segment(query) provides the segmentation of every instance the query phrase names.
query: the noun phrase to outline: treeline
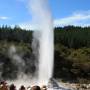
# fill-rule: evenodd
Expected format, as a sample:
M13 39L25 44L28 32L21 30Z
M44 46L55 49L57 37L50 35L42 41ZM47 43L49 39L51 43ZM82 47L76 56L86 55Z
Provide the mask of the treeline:
M77 27L73 26L66 26L62 28L60 27L55 28L54 33L55 31L55 43L60 43L69 48L75 48L78 49L76 48L86 47L90 47L90 27L81 27L75 26Z
M20 42L31 43L32 39L32 31L27 31L29 30L22 29L18 26L17 25L13 28L12 28L9 26L5 25L5 26L0 27L0 40L13 41Z
M77 27L73 26L67 26L63 27L56 27L54 30L54 35L55 33L54 38L55 44L58 43L60 43L69 48L74 48L78 49L76 48L86 47L90 47L90 27L81 27L75 26ZM15 28L8 27L7 25L5 26L0 27L0 40L15 41L20 42L31 43L32 39L32 35L33 31L32 30L28 30L22 29L18 26L13 27Z

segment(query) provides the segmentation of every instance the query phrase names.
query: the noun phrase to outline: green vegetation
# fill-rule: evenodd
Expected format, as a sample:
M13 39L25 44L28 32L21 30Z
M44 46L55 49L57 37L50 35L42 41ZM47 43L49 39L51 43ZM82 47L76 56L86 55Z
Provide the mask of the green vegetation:
M55 31L55 65L54 72L57 72L55 73L54 73L54 77L63 78L65 80L70 80L76 82L81 82L88 81L86 82L90 81L90 27L83 27L85 28L80 27L70 26L65 26L67 27L59 28L61 27L55 28L54 33Z
M71 26L67 26L62 28L58 27L60 28L55 28L55 43L60 43L69 48L72 48L77 49L83 47L90 47L90 27L83 27L85 28L79 27Z
M0 40L10 41L9 42L11 41L18 42L31 43L32 39L32 31L29 31L23 30L18 26L16 26L13 28L5 26L1 26L3 27L0 27Z
M85 83L90 81L90 48L84 47L78 49L68 48L60 44L57 44L55 47L55 60L54 65L55 63L54 73L55 71L54 76L56 78L62 78L62 80L68 80L66 81L70 80L69 81L71 80L73 82L81 82L82 84L81 80L83 80L83 83L85 79Z
M54 33L55 49L54 54L55 52L54 59L54 72L53 76L56 78L61 78L62 80L75 82L86 83L90 83L90 27L80 27L70 26L66 26L64 27L59 27L55 28ZM25 73L34 73L35 69L34 63L36 62L35 56L33 54L31 46L32 39L32 35L33 31L22 30L20 27L16 26L13 28L5 26L1 27L0 28L0 63L4 63L1 69L1 65L0 68L0 72L2 69L3 73L0 75L4 78L6 78L8 77L12 79L16 78L17 77L16 72L18 71L16 67L11 61L12 61L8 54L9 48L13 45L16 47L17 51L17 52L23 59L28 67L27 68L25 71ZM6 67L10 67L8 68L10 69L5 69ZM13 67L13 68L9 68L11 67ZM29 59L29 63L28 61ZM13 75L15 76L12 76Z

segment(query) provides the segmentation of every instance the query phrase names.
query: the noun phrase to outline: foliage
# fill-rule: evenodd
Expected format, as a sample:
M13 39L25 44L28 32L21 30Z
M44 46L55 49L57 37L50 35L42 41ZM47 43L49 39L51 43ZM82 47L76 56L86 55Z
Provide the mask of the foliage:
M74 81L83 82L90 81L90 27L86 27L70 26L66 26L64 27L56 27L54 31L54 43L55 47L54 52L54 72L53 77L57 78L61 78L64 80L70 80L76 82ZM18 71L17 67L13 64L11 59L10 59L8 55L8 51L10 47L10 46L14 45L16 47L17 51L17 52L23 59L26 64L27 68L25 71L25 73L33 73L35 72L35 68L34 64L36 61L36 60L33 54L31 46L32 38L33 31L29 30L22 30L20 27L16 26L13 28L7 26L4 26L0 27L0 71L3 70L3 71L1 74L2 77L6 79L7 78L15 79L17 76L16 72ZM5 64L2 64L3 63Z
M55 58L54 63L55 64L54 71L54 77L57 78L62 78L68 80L80 81L82 79L90 80L90 48L85 48L85 47L77 49L72 49L71 47L71 49L64 46L60 44L56 44L55 49L55 56L54 60Z
M75 49L83 47L90 47L90 27L83 27L85 28L80 27L70 26L65 26L67 27L59 28L55 28L55 32L54 30L55 34L55 43L60 43L69 48L75 48Z
M27 43L31 43L32 39L32 31L30 31L22 30L20 27L16 26L13 28L5 26L1 26L3 27L0 27L0 40L11 41L22 42Z

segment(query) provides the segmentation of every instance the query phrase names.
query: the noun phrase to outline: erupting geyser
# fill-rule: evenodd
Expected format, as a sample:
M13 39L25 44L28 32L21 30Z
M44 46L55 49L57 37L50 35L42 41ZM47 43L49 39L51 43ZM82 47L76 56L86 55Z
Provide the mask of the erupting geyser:
M37 39L39 42L39 54L38 58L39 62L38 69L38 83L41 84L46 84L46 86L49 80L52 76L53 68L53 55L54 57L53 52L54 49L53 44L54 46L53 39L53 23L51 15L47 1L48 0L30 0L30 5L29 5L32 11L31 10L32 16L32 20L33 18L34 23L37 27L37 30L33 33L39 32L37 33L40 34L35 36L35 33L34 35L35 37L33 38L37 38Z

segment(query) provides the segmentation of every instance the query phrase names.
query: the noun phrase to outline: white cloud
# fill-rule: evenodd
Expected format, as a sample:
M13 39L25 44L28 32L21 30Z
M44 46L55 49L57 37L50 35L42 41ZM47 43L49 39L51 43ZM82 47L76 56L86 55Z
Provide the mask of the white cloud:
M6 20L10 18L5 16L0 16L0 20Z
M85 26L90 25L90 11L86 11L84 12L78 12L74 13L70 16L59 19L55 20L54 23L55 26L59 26L72 25Z
M82 26L82 27L86 26L90 26L90 11L85 11L83 12L75 12L71 15L66 17L54 20L54 26L64 26L69 25ZM26 22L22 23L17 24L23 29L32 30L36 30L37 29L37 25L35 25L30 22Z

